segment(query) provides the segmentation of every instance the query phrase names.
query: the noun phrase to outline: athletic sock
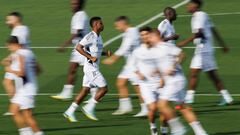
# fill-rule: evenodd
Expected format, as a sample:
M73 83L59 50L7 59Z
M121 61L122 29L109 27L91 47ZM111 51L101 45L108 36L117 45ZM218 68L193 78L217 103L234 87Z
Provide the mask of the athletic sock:
M190 101L188 100L194 101L194 98L195 90L188 90L186 94L185 100Z
M61 93L61 95L67 96L71 96L73 92L74 85L72 85L66 84L68 85L64 85L64 87Z
M40 131L39 131L35 133L33 134L35 135L44 135L44 132Z
M141 108L141 112L148 112L148 109L146 104L144 103L142 103L140 104Z
M67 110L66 113L69 114L73 114L79 105L74 102L73 102Z
M161 133L163 134L167 134L168 132L168 127L162 127L161 125L160 130L161 128Z
M122 110L131 110L132 108L131 99L129 98L120 98L119 101L119 109Z
M206 131L205 131L200 123L201 122L196 121L191 123L190 124L190 125L192 128L195 134L196 135L207 135Z
M156 128L156 124L154 123L149 123L150 127L150 129L152 129Z
M94 111L97 103L98 103L94 98L90 100L84 107L85 108L89 111Z
M33 133L32 129L30 127L27 127L19 129L19 134L22 135L32 135Z
M227 103L231 103L233 100L233 99L229 93L228 90L221 90L220 92L222 95L224 99Z
M170 119L168 122L169 125L172 133L175 133L179 131L185 130L185 128L183 124L179 121L179 118L172 118L174 119Z

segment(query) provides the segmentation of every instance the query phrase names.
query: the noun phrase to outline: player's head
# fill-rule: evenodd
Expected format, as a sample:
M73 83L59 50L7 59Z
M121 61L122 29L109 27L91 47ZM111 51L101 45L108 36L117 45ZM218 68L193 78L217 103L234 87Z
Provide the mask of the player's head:
M203 1L201 0L190 0L188 4L187 3L187 8L188 12L193 13L197 11L202 7L203 3Z
M104 30L104 25L102 20L101 17L95 16L97 17L92 17L90 20L90 26L91 26L93 30L98 30L96 31L100 32Z
M149 41L149 35L152 30L152 28L147 26L145 27L140 28L140 33L141 39L143 43L148 44L149 43L148 39Z
M13 27L21 23L23 18L22 14L18 12L13 12L9 13L6 17L6 23L9 27Z
M14 52L20 48L22 47L19 43L18 38L15 36L10 36L7 40L7 44L6 44L9 51Z
M173 21L177 19L177 14L175 9L171 7L166 7L163 12L164 12L165 17L171 21Z
M126 30L129 26L130 21L128 17L126 16L120 16L116 18L115 21L115 28L118 30L123 32L126 31Z
M154 45L162 41L162 39L160 33L157 29L153 29L149 34L149 39L148 39L150 44Z
M83 9L85 5L85 0L71 0L71 6L72 10L74 13Z

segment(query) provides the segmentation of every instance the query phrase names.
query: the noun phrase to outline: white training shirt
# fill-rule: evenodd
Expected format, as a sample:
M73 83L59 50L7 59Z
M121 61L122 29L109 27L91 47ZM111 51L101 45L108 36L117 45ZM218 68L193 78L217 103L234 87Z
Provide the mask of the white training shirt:
M16 36L18 39L19 43L25 47L25 48L29 48L30 42L30 32L27 26L23 25L18 25L20 26L17 26L12 29L11 36Z
M157 48L153 47L149 48L144 44L142 44L139 48L135 49L132 56L133 58L133 69L135 72L137 71L144 75L145 79L145 80L140 81L143 83L154 84L159 83L160 77L160 76L156 74L158 68L157 61L158 63L158 59L157 55L158 57L157 51L154 50Z
M131 55L134 50L135 49L140 46L140 34L138 29L134 27L131 27L126 30L126 31L123 35L122 43L121 43L120 47L114 54L118 56L123 56L127 59Z
M158 26L158 30L161 34L162 38L167 38L172 36L176 34L175 31L175 29L173 25L172 25L168 19L164 19ZM175 40L170 40L166 41L166 42L170 43L175 44Z
M88 17L85 11L79 11L75 13L72 18L71 23L71 34L78 34L78 30L81 30L82 37L78 37L72 40L73 45L76 45L85 35L89 33L89 24L88 24L89 22Z
M215 51L214 50L212 46L213 39L212 38L212 33L211 29L213 26L213 24L209 17L205 12L201 11L198 11L194 13L192 17L191 24L192 29L192 33L198 33L199 29L202 29L205 37L205 39L201 39L201 38L194 39L194 43L196 46L195 54L196 53L211 52Z
M97 57L97 61L95 62L91 62L87 59L85 59L84 68L89 68L91 70L98 70L99 68L99 64L103 49L103 43L102 38L99 34L99 36L93 31L91 32L84 37L79 43L80 45L84 46L84 48L91 56L96 57Z

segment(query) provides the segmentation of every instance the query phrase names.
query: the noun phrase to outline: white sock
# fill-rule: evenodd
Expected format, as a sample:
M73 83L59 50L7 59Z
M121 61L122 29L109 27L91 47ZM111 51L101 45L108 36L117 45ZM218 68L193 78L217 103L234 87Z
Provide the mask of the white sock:
M93 98L95 97L98 90L98 88L91 88L90 91L92 99Z
M65 95L63 96L67 95L66 96L72 95L73 91L74 85L64 85L63 89L61 93L61 95Z
M19 134L22 135L32 135L33 133L32 129L30 127L27 127L19 129Z
M231 103L233 100L233 99L229 93L228 90L221 90L220 92L222 95L224 99L227 103Z
M168 127L162 127L161 125L160 130L161 128L161 133L163 134L167 134L168 132Z
M95 99L91 99L84 107L85 108L89 111L94 111L97 103L98 103Z
M194 101L194 97L195 91L193 90L188 90L186 94L185 100L188 100L186 101L190 100Z
M149 123L150 125L150 129L152 129L156 128L156 124L154 123Z
M143 103L140 104L141 108L141 112L148 112L147 104Z
M206 131L205 131L200 123L201 122L196 121L191 123L190 124L190 125L192 128L195 134L196 135L207 135Z
M124 110L131 110L132 108L131 99L129 98L120 98L119 101L119 109Z
M73 114L78 107L79 105L74 102L73 102L67 110L66 113L69 114Z
M40 131L39 131L35 133L33 134L35 135L44 135L44 132Z
M179 120L179 118L172 118L174 119L170 119L168 122L170 128L172 133L175 133L179 131L184 130L185 127L184 126Z

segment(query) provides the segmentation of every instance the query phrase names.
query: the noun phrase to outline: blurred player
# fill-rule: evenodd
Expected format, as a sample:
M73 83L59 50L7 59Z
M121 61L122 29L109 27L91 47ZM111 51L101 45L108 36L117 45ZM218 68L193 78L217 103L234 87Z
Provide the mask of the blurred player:
M175 41L180 37L178 36L180 35L176 34L175 29L173 25L173 20L174 22L177 18L177 15L176 10L171 7L166 7L163 12L164 12L165 19L158 25L158 29L161 34L162 37L165 42L171 43L175 44Z
M155 47L148 43L149 33L153 30L149 27L144 27L140 29L140 33L142 42L142 45L138 48L133 51L133 62L134 70L140 80L139 83L141 94L144 100L148 107L148 117L150 126L151 134L152 135L158 135L158 133L155 121L155 113L156 113L158 109L157 105L159 94L159 88L163 86L163 81L161 85L160 82L162 81L161 78L157 75L153 75L153 74L157 69L157 67L156 62L158 58L157 55L154 55L155 51ZM161 131L162 135L166 135L168 131L168 127L167 129L166 124L162 118L161 125L162 123Z
M120 48L110 57L104 60L103 63L106 64L110 65L116 62L120 57L124 56L126 60L126 62L120 74L118 75L116 84L119 91L119 106L117 110L112 114L115 115L121 115L126 114L132 111L132 107L131 100L129 97L129 91L127 85L128 81L131 81L135 89L141 103L141 111L135 115L133 116L138 117L146 116L147 114L147 108L142 99L139 93L140 93L139 87L137 82L138 80L134 73L132 69L132 56L131 58L132 53L136 48L140 46L140 37L138 29L130 26L129 22L129 18L125 16L121 16L116 19L115 23L116 29L117 29L122 32L124 32L124 34Z
M19 44L18 38L16 36L12 36L8 39L7 46L9 50L10 51L16 55L16 59L15 61L19 63L18 65L19 70L15 70L8 66L5 67L6 72L8 72L14 74L19 78L14 80L16 82L20 80L22 82L23 80L23 86L20 87L16 89L16 92L11 100L11 104L10 109L13 114L13 118L19 130L19 134L22 135L42 135L44 134L40 129L33 115L32 109L34 108L35 96L37 94L37 90L38 88L36 76L38 69L35 59L35 57L31 50L27 49L24 49L24 46Z
M83 86L80 92L68 109L65 111L64 116L69 119L70 122L76 122L77 120L74 113L79 105L84 99L87 95L92 87L96 87L98 88L98 92L97 92L95 97L91 100L84 106L82 108L83 113L90 119L93 120L98 120L95 115L95 107L96 105L108 91L107 84L103 76L99 70L99 66L100 58L102 54L103 46L102 38L99 34L103 31L104 27L103 23L100 17L92 17L90 21L90 26L92 27L92 31L88 34L80 41L76 47L76 50L80 53L85 57L86 57L84 64L84 69Z
M20 12L11 12L13 13L9 13L6 18L6 24L12 29L11 36L15 36L18 37L19 41L20 44L23 45L24 48L29 48L30 40L29 41L30 33L28 27L26 26L22 23L23 17ZM16 88L21 86L22 84L20 81L18 84L15 82L14 82L16 75L6 72L4 77L3 84L4 87L10 99L12 98L15 93L15 90ZM14 70L18 70L16 67L16 63L12 63L11 61L13 60L15 56L11 54L9 56L5 58L2 62L2 64L7 63L11 64L11 69ZM8 112L3 115L10 115L12 114Z
M63 52L65 51L65 47L70 45L72 44L75 46L89 31L88 17L85 11L83 10L85 5L85 0L71 0L71 5L72 11L74 14L71 21L71 37L61 45L58 51ZM71 55L68 74L67 81L62 90L61 93L58 94L54 96L52 96L52 98L64 100L71 99L72 97L74 87L75 79L77 72L78 67L84 65L85 57L79 53L74 49L73 48ZM91 91L93 96L94 94L95 96L96 89L93 88Z
M228 48L223 40L217 31L209 17L205 12L201 11L202 1L200 0L192 0L188 3L187 8L188 12L192 13L193 14L191 23L192 31L193 35L189 38L179 43L178 45L182 47L183 46L187 45L188 43L193 42L196 46L195 53L192 59L191 65L190 67L191 71L190 76L189 89L187 92L186 99L186 103L194 103L194 96L198 81L198 78L201 71L203 71L207 73L209 77L212 81L217 89L223 97L223 101L218 105L225 105L233 103L233 99L229 93L225 88L223 83L219 77L217 71L217 67L214 56L213 41L213 35L217 41L222 48L224 52L228 52Z
M155 48L156 53L151 53L153 54L157 54L158 56L158 62L156 63L158 66L159 72L163 78L164 80L164 86L163 88L159 90L160 94L159 109L164 116L168 121L168 124L171 130L171 134L174 135L183 135L187 132L183 125L179 120L176 115L174 111L175 110L171 108L170 102L175 102L175 104L177 104L176 108L180 111L184 118L189 124L192 128L195 134L196 135L207 135L206 131L203 128L191 108L184 104L185 90L186 80L180 64L184 57L184 56L181 49L177 48L176 46L169 43L163 42L163 40L160 35L159 31L155 30L150 33L149 38L149 42L157 47Z

